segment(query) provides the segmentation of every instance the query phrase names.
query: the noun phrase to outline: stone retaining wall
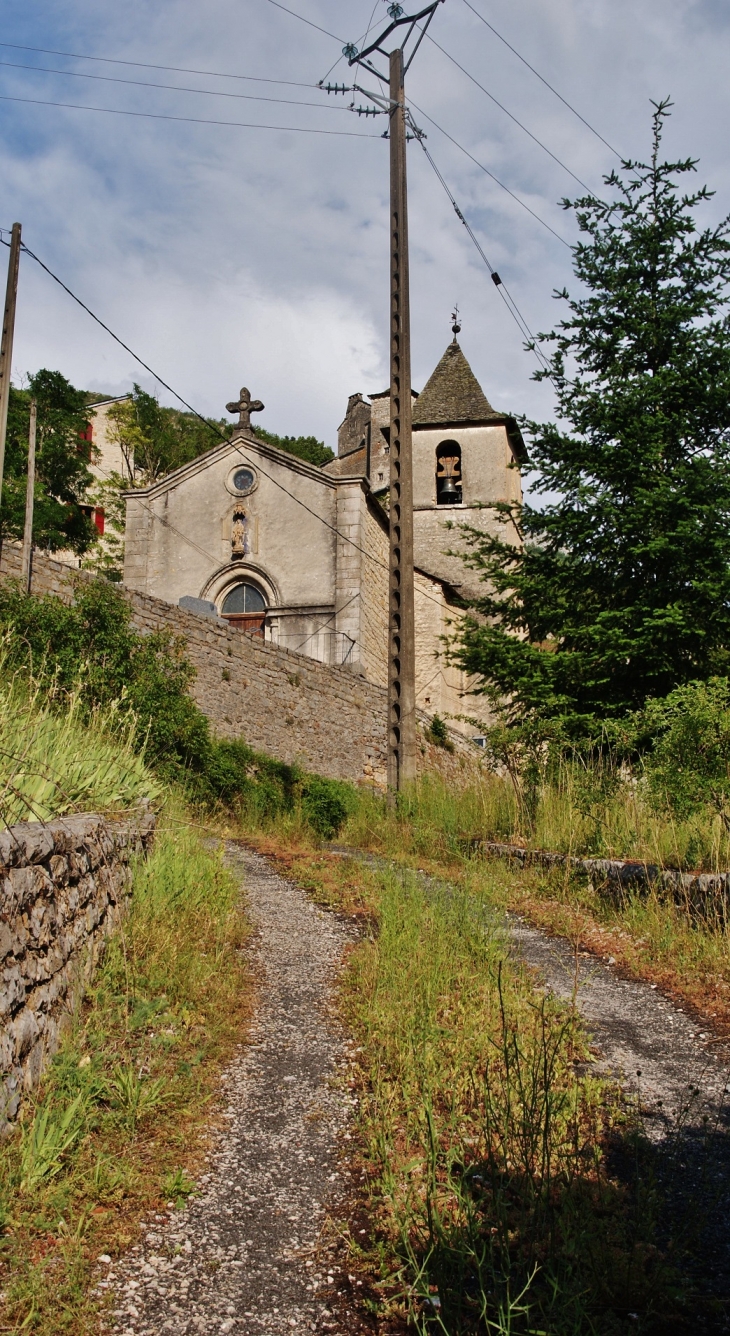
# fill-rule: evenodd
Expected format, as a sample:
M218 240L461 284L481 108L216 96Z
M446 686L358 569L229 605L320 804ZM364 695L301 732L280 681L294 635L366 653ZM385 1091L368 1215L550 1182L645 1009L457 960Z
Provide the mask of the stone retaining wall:
M107 820L97 815L73 815L48 823L22 823L0 832L0 1129L17 1114L22 1093L37 1084L46 1063L58 1046L59 1038L99 957L104 942L119 921L131 888L131 857L148 846L156 822L153 814L144 811L124 822Z
M330 667L230 627L224 620L202 617L145 594L122 589L131 606L133 625L144 633L167 630L185 640L185 654L197 671L190 693L208 717L217 737L245 739L251 746L285 762L299 764L305 769L330 777L385 786L387 691L344 667ZM465 770L480 767L478 750L460 734L452 731L454 754L421 741L418 760L423 769L435 769L452 780L462 780ZM50 593L69 600L73 597L74 579L93 579L37 552L33 556L32 590L39 594ZM15 544L4 544L0 561L0 579L19 577L21 549ZM429 717L419 712L421 732Z

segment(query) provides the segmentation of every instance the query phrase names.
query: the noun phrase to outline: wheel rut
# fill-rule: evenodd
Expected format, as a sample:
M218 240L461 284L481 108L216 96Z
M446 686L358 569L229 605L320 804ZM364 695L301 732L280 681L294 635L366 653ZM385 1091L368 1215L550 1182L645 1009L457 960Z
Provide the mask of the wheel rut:
M218 1139L196 1194L184 1210L171 1210L146 1222L140 1243L110 1268L99 1287L114 1294L114 1332L119 1336L143 1336L233 1333L243 1336L277 1336L295 1331L329 1332L344 1336L361 1330L361 1320L348 1301L348 1285L326 1224L346 1188L340 1144L353 1108L342 1075L348 1061L348 1041L335 1019L332 1000L343 952L357 932L346 920L315 907L301 888L279 875L261 856L233 844L226 845L226 860L243 881L248 915L254 927L253 966L259 980L258 1005L248 1040L224 1077L226 1133Z

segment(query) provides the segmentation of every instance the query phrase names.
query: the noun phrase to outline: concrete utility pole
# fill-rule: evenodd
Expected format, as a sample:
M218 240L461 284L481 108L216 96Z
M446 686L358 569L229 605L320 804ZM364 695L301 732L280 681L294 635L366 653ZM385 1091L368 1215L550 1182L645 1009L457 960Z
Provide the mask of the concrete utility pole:
M390 792L402 789L416 778L416 720L412 449L412 407L410 338L409 267L407 200L405 75L441 0L434 0L415 15L405 15L400 3L389 4L388 13L393 21L377 39L361 52L349 44L343 49L350 65L357 64L382 79L376 56L388 57L389 99L355 85L354 90L370 98L389 118L390 160L390 502L387 777ZM383 45L395 30L402 41L388 52ZM406 64L405 50L415 30L417 37ZM371 109L352 108L362 115L379 114Z
M21 223L14 223L12 227L5 303L0 348L0 500L2 492L11 371L21 239Z
M406 150L406 134L403 49L399 47L390 53L390 236L391 254L390 309L390 449L389 453L390 499L387 776L390 789L398 790L416 777L415 629L414 606L412 443L412 414Z
M30 593L32 553L32 542L34 498L37 412L36 400L31 400L30 409L29 444L26 497L25 520L21 564L21 582L26 592Z

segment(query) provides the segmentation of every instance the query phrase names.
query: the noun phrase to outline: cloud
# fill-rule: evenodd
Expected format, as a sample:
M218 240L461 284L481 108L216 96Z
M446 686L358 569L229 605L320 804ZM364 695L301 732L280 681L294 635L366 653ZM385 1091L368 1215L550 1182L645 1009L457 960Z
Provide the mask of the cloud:
M0 93L17 96L184 116L352 132L363 139L152 120L0 101L0 169L4 182L2 227L20 218L27 242L105 321L191 403L216 415L243 382L266 402L266 426L285 432L314 432L332 444L349 393L386 384L388 345L388 149L381 120L358 120L313 87L339 55L338 44L262 0L161 0L157 3L70 0L65 6L9 0L4 9L3 41L109 57L293 81L267 84L102 64L0 48L1 60L321 104L322 109L70 78L0 66ZM648 152L650 99L672 93L676 106L666 141L669 153L702 157L700 176L719 192L707 211L708 221L726 212L729 186L723 127L727 118L727 25L720 5L673 0L563 0L473 3L624 154ZM551 412L550 389L530 382L534 362L427 162L415 142L409 149L414 383L423 384L450 337L449 314L455 300L463 313L462 343L492 403L538 415ZM408 77L411 98L569 242L573 224L557 203L576 183L430 43L424 41ZM424 118L428 147L533 329L549 329L557 314L551 291L571 282L570 252ZM436 39L583 179L598 191L613 156L459 0L446 0L433 21ZM22 270L14 364L19 371L58 366L78 385L119 392L146 374L25 257ZM357 39L366 27L374 0L290 0L290 6L329 30ZM331 78L351 78L342 59Z

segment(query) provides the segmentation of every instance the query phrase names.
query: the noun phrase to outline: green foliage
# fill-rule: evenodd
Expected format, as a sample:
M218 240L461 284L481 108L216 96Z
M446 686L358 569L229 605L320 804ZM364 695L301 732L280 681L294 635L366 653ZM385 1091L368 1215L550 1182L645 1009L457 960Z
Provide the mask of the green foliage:
M344 982L344 1001L362 1056L356 1126L362 1142L374 1228L370 1262L381 1267L381 1293L406 1304L411 1325L421 1333L618 1333L627 1309L646 1318L665 1279L637 1163L635 1199L609 1176L599 1148L613 1116L606 1091L580 1069L586 1050L576 1013L550 996L537 1000L530 974L508 965L488 869L469 890L400 868L377 867L364 872L352 866L348 880L367 877L376 929L352 952Z
M256 425L255 434L258 438L267 443L320 467L329 462L335 457L333 451L313 436L281 436L267 431Z
M77 390L58 372L41 370L29 378L28 388L21 390L10 387L7 436L0 525L3 538L21 539L24 527L30 410L31 398L37 402L36 473L33 536L36 544L50 551L67 549L83 554L97 538L97 530L81 508L92 480L87 464L88 458L82 438L90 422L85 393Z
M134 1134L139 1124L164 1102L166 1094L164 1077L153 1080L146 1079L138 1074L132 1063L118 1065L113 1071L109 1084L109 1095L112 1107L118 1110L121 1121L130 1134Z
M433 744L441 747L450 752L454 753L454 745L450 738L447 726L442 718L437 714L435 714L424 734L427 740Z
M676 689L662 700L650 700L635 723L639 740L650 738L654 745L645 760L645 769L651 790L658 801L682 818L707 807L717 812L730 831L730 681L726 678L713 678L706 682L690 683Z
M54 708L81 724L86 718L117 732L122 742L119 762L111 767L106 784L101 781L110 765L110 744L105 741L95 770L88 755L75 781L80 758L72 751L57 776L40 762L35 747L22 790L26 802L61 804L64 795L57 788L63 782L77 798L86 791L106 795L118 790L120 799L150 789L149 777L132 753L135 748L162 779L183 784L190 798L207 806L221 803L266 820L298 809L318 834L329 839L347 819L352 790L347 784L305 774L299 769L256 752L242 740L214 739L207 719L188 693L195 671L183 655L183 642L166 632L140 636L132 627L130 606L121 593L105 580L79 581L72 605L52 596L28 596L15 584L0 585L0 627L6 631L4 672L31 673L49 694L49 708L38 723L39 736L66 736L53 715ZM11 754L14 782L19 789L15 753ZM0 736L2 728L2 694L0 690Z
M62 710L45 684L5 676L8 664L0 646L0 818L7 827L19 821L43 821L75 811L117 812L129 809L144 800L158 801L162 789L135 748L131 719L122 725L116 709L84 711L77 693L64 697Z
M112 405L108 413L111 437L120 447L125 463L125 477L118 480L121 485L147 485L196 458L231 435L233 426L225 420L202 419L191 413L160 405L155 397L145 392L135 382L131 397Z
M61 1173L66 1159L84 1130L84 1097L82 1092L64 1108L57 1106L50 1098L37 1109L31 1121L22 1126L20 1158L20 1186L22 1191L31 1193L48 1180Z
M656 105L652 161L628 163L605 179L613 196L606 204L591 196L564 205L574 210L582 238L574 248L574 268L583 295L556 294L568 307L567 317L541 341L552 347L548 374L556 387L558 423L529 422L532 496L545 498L545 506L501 504L494 507L500 530L494 538L470 531L470 561L487 583L461 638L455 657L511 721L526 717L560 718L573 736L598 733L603 721L622 717L685 683L726 672L730 638L730 239L728 222L698 231L694 213L711 196L705 187L684 195L682 179L695 170L694 161L661 162L659 146L668 103Z
M328 779L314 775L305 777L302 784L301 808L305 819L316 834L325 839L331 839L337 834L345 823L354 806L354 791L351 785L338 781Z

